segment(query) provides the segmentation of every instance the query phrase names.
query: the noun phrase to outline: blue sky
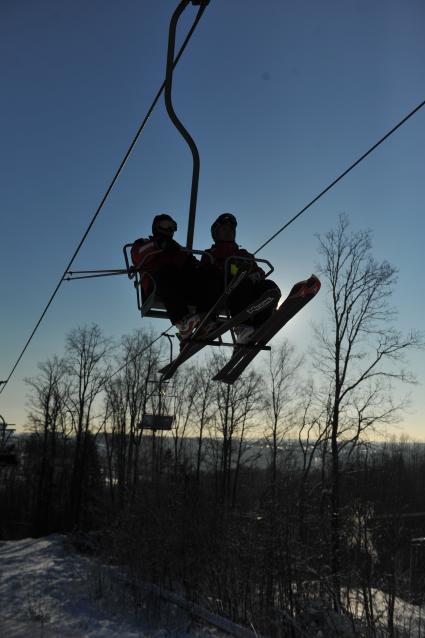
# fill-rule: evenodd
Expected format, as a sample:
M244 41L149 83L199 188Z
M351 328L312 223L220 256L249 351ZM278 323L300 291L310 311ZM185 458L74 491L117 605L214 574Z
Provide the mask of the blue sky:
M358 0L354 1L212 0L174 75L174 108L199 145L201 169L195 244L200 249L210 244L209 226L219 212L232 211L239 217L238 242L253 251L425 97L425 4L420 0ZM6 377L70 258L164 77L168 23L177 1L103 1L3 0L0 6L0 47L2 98L0 105L1 249L0 379ZM399 310L398 329L423 328L424 305L422 289L425 183L424 174L425 108L260 254L273 262L283 292L315 270L318 259L316 235L334 227L340 212L348 213L354 229L371 228L376 259L387 259L400 270L394 303ZM177 239L185 243L191 172L191 154L167 117L161 101L74 265L75 269L122 267L122 245L148 232L153 214L170 211L179 224ZM108 334L118 336L140 326L131 286L123 277L93 282L65 282L9 384L0 397L0 413L9 421L24 424L26 390L22 378L35 375L37 362L62 351L65 334L78 324L98 322ZM412 389L412 408L402 427L414 437L423 437L425 364L422 352L409 359L421 385ZM286 333L302 349L309 322L321 316L323 301L318 299ZM180 41L194 18L195 9L189 6L179 24ZM152 325L158 332L166 326L157 320Z

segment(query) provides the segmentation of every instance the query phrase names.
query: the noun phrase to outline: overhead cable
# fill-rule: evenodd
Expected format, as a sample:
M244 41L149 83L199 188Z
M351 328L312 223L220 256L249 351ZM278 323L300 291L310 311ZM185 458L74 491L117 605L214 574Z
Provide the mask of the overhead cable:
M104 383L105 384L116 375L124 369L133 361L139 357L147 350L152 347L154 343L164 336L170 336L166 333L174 326L170 326L167 330L158 335L155 339L148 344L140 351L135 355L128 360L119 368L112 373L107 376Z
M378 147L411 117L425 105L425 99L388 132L366 152L354 162L335 179L292 218L276 232L253 253L255 255L266 246L302 214L306 211L354 168Z
M8 383L24 354L54 299L67 273L70 269L73 263L88 235L104 205L127 161L150 117L165 87L165 80L158 91L153 101L117 170L105 193L88 226L57 284L36 324L19 355L8 376L5 380L0 382L0 395ZM195 19L175 59L173 68L177 65L207 5L203 4L198 11Z

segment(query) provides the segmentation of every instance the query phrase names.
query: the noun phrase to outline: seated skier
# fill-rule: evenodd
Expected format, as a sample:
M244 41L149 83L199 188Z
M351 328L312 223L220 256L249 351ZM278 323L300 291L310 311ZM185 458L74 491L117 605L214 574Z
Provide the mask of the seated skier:
M241 324L235 328L238 344L244 344L249 343L251 337L257 328L269 318L276 308L281 293L276 283L265 278L265 273L256 263L253 256L247 251L239 247L235 241L237 221L234 215L227 213L222 213L214 222L211 227L211 232L214 243L206 252L213 256L214 261L212 267L207 255L202 255L201 264L205 274L214 268L219 275L222 291L225 285L225 266L227 262L227 282L241 270L248 270L248 274L242 282L237 286L228 299L228 306L232 317L236 315L267 291L274 291L276 295L276 303L270 306L252 317L252 319ZM209 281L213 281L213 276L209 275Z
M131 250L131 256L134 267L141 271L141 286L146 298L152 291L152 277L155 282L157 292L165 307L171 321L176 327L182 340L187 339L200 322L202 313L207 312L220 292L213 276L210 283L206 282L198 260L172 238L177 228L177 223L167 214L161 214L154 217L152 225L152 235L148 238L137 239L133 244ZM196 307L196 313L190 312L189 306Z

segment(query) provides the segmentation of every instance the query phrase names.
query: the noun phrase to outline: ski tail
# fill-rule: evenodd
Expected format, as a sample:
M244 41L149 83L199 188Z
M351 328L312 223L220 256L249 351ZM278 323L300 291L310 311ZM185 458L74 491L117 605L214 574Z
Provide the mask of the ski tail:
M194 338L201 336L207 323L209 318L224 305L227 298L235 289L247 275L247 271L241 271L237 276L232 279L226 288L216 301L197 327L191 337L181 344L181 350L178 356L171 362L158 371L163 375L163 380L171 378L180 365L203 348L205 344L198 343L194 343ZM208 336L210 339L214 337L211 332Z
M262 294L258 299L251 303L243 310L233 317L223 322L216 328L205 333L206 319L222 306L227 298L246 275L246 271L243 271L232 280L224 292L219 298L192 335L184 342L181 352L173 361L159 371L163 376L164 380L171 378L180 365L198 352L210 342L219 337L232 328L248 319L267 308L277 303L277 290L272 289Z

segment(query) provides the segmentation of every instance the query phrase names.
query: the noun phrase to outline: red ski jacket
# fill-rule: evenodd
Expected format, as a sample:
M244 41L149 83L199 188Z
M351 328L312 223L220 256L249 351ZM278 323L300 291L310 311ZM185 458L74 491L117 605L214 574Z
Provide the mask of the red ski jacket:
M153 276L159 271L168 268L178 268L183 266L189 259L196 268L199 264L192 254L183 251L182 246L175 241L170 239L166 244L160 246L158 242L154 237L150 236L149 238L139 238L133 244L131 250L131 257L133 264L141 273L141 285L145 295L148 295L152 287L152 283L149 276L143 276L144 271Z
M228 241L214 243L206 252L213 256L213 263L224 275L224 270L227 258L230 272L227 273L233 276L241 269L245 269L248 267L251 273L259 273L263 279L266 273L262 270L253 259L253 255L246 250L238 246L235 242ZM207 255L202 255L201 262L201 267L207 267L212 263ZM232 261L232 256L241 257L246 257L250 258L245 261L242 259L236 259Z

